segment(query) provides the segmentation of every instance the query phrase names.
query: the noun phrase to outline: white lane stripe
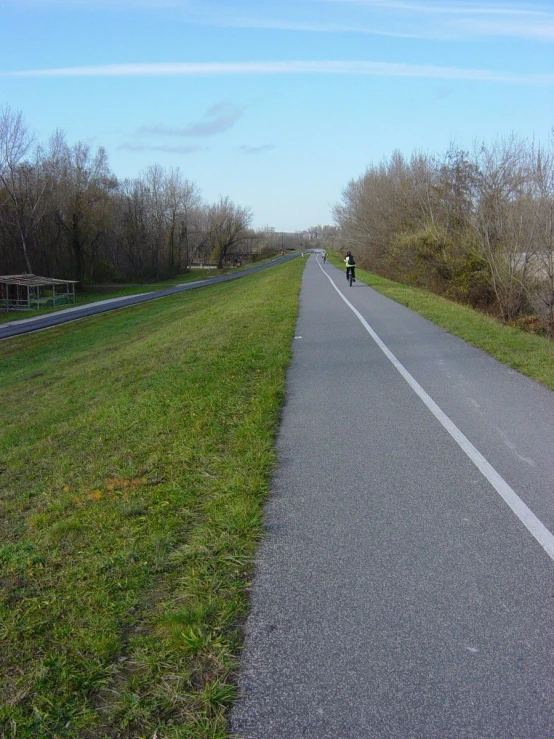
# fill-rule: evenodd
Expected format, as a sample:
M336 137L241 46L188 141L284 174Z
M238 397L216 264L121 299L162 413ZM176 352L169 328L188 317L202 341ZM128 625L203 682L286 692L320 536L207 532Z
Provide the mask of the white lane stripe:
M535 515L501 476L433 400L399 361L379 337L356 308L352 305L319 264L321 269L341 298L357 317L375 342L394 366L446 430L490 483L523 524L546 551L550 558L554 560L554 536Z

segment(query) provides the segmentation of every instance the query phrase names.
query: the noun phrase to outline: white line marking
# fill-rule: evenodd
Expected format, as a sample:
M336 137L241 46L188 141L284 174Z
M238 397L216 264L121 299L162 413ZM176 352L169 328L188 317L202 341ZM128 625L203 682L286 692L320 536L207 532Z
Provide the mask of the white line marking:
M319 264L321 270L341 298L357 317L378 346L393 365L428 408L494 488L523 524L548 554L554 561L554 536L535 515L501 476L433 400L406 369L384 343L356 308L352 305L335 284L331 277L327 274Z

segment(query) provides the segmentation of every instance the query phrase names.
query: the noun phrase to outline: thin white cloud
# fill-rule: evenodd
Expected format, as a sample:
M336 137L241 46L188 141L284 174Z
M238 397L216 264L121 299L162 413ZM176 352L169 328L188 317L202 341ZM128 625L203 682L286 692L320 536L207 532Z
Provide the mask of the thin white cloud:
M235 12L231 15L222 14L204 18L203 22L228 28L260 29L312 33L353 33L383 37L440 40L468 40L472 38L489 37L522 38L548 42L554 40L554 14L546 9L539 9L512 7L467 5L463 6L425 5L399 1L389 3L378 0L308 0L315 3L348 5L359 10L356 21L347 22L334 20L323 21L307 18L300 20L291 20L287 18L269 18L262 14L255 17L242 17Z
M506 37L530 39L546 41L554 41L554 19L542 23L537 21L524 23L519 22L515 19L494 20L482 18L474 18L470 19L461 19L456 22L456 29L461 32L473 35Z
M191 77L214 76L317 74L359 75L385 77L442 79L520 84L554 84L554 74L550 73L539 74L508 72L480 69L382 62L360 61L325 61L292 61L208 63L149 63L106 65L11 71L0 72L1 78L120 77L161 77L168 76Z
M545 4L503 4L462 2L450 4L444 3L421 2L408 0L307 0L310 2L329 6L338 5L368 12L374 23L376 18L386 19L387 30L397 30L395 23L413 25L413 34L422 38L449 39L466 39L474 37L490 37L522 38L548 42L554 40L554 15L552 7Z
M59 8L74 10L92 9L125 10L156 9L171 8L178 9L183 7L183 0L16 0L20 6L25 5L29 7L36 8L54 9Z
M507 4L466 2L451 3L439 2L421 2L421 0L304 0L304 5L337 5L363 7L391 11L398 10L421 14L438 15L469 15L542 16L551 14L552 9L547 3L511 3ZM162 9L166 8L179 10L185 13L199 13L206 10L216 15L227 6L227 1L208 3L204 0L195 2L191 0L18 0L18 4L39 8L63 8L79 10L86 8L119 10ZM240 3L236 3L233 12L240 11Z
M421 14L446 15L492 15L515 16L543 16L548 15L547 7L541 6L528 7L523 6L519 7L512 5L507 6L495 5L478 5L474 3L458 4L444 4L411 2L407 0L315 0L321 2L347 5L345 4L388 10L398 10Z
M497 2L484 0L480 2L415 0L296 0L292 3L253 3L246 0L237 0L232 4L227 0L19 0L19 4L46 9L89 10L137 12L146 10L165 14L170 13L179 22L230 28L260 29L312 33L357 33L382 37L427 39L432 40L468 40L472 38L497 37L533 39L542 42L554 41L554 15L552 6L544 2ZM330 10L331 17L322 18L323 10Z
M376 27L362 24L347 24L308 22L297 22L291 21L259 18L255 19L251 18L245 19L235 17L230 19L218 21L218 25L228 28L275 30L314 33L330 33L335 34L356 33L366 35L411 39L430 38L436 38L438 33L406 32L380 29Z

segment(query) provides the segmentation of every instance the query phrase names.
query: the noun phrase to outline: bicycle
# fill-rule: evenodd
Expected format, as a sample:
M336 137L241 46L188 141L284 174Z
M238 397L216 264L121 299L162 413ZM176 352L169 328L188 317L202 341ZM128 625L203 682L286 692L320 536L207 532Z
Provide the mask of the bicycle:
M355 278L354 273L355 267L353 266L347 266L346 269L346 278L349 283L349 284L351 288L354 281L355 283Z

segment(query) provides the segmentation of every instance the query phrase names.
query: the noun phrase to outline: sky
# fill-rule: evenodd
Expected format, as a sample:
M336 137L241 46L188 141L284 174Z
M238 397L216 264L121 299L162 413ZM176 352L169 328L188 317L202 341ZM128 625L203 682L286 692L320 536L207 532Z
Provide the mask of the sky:
M413 152L444 154L452 144L471 150L476 141L490 142L515 134L544 144L551 140L554 121L554 0L435 0L0 0L0 105L21 113L38 140L45 143L55 130L63 130L70 145L81 141L107 150L111 169L119 179L138 177L150 164L179 168L183 176L196 184L207 203L224 196L252 210L254 227L272 226L278 231L299 231L314 225L333 224L332 210L347 183L397 150L409 157Z

